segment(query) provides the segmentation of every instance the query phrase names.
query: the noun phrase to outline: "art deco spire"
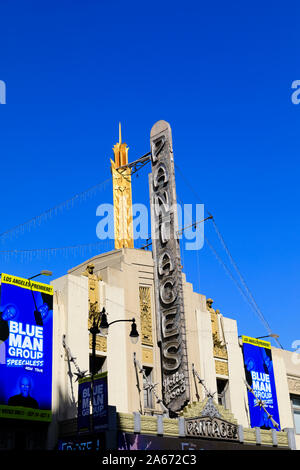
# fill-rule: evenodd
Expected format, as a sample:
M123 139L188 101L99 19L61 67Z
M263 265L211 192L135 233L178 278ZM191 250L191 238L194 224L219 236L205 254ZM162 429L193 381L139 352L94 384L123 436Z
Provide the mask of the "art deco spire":
M132 206L131 173L130 168L126 168L128 161L128 148L125 142L122 144L121 127L121 123L119 123L119 142L115 144L113 148L114 154L114 161L111 160L111 167L113 182L114 219L115 249L118 249L127 247L134 248L133 237Z

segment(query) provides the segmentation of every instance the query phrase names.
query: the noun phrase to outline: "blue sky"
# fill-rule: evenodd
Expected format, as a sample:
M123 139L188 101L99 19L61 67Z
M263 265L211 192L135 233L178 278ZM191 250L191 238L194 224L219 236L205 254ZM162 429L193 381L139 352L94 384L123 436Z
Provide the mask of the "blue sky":
M0 58L0 79L6 83L7 103L0 106L1 205L1 233L32 218L78 193L109 178L112 147L118 138L118 122L122 123L123 138L129 146L129 160L134 160L148 151L151 126L159 119L166 119L172 127L176 170L177 194L184 203L204 203L206 211L213 213L217 224L258 305L285 349L292 349L292 343L299 338L299 197L299 140L300 106L291 103L292 81L300 79L299 48L299 5L295 2L206 2L186 1L142 2L66 1L17 1L1 1ZM17 236L0 240L0 250L44 248L96 243L97 205L112 201L111 183L81 202ZM237 319L239 334L259 336L268 334L206 244L199 252L183 253L184 270L196 289L215 300L214 304L224 315ZM27 260L0 255L0 271L27 277L43 268L52 270L54 279L98 251L69 254ZM148 204L148 174L151 167L147 166L133 180L133 201ZM227 264L228 260L211 224L206 222L205 234ZM193 193L185 183L190 180ZM108 242L102 249L111 248Z

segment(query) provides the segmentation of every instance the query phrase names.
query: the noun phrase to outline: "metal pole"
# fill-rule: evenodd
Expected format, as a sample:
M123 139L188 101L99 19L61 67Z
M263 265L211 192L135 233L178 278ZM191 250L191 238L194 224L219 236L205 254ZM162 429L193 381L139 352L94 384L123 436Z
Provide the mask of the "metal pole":
M92 381L95 374L96 364L96 339L97 329L95 324L95 320L93 320L92 335L92 371L91 369L92 377Z
M29 284L30 288L34 303L35 309L34 313L36 324L39 326L43 326L43 320L40 312L38 311L36 302L33 291L31 281L30 283L30 279L28 279ZM38 275L34 276L32 277L38 277L36 276Z
M93 324L89 331L92 335L92 357L91 378L91 397L92 413L92 417L93 415L93 404L94 376L96 372L96 336L99 331L98 326L98 320L96 323L96 319L94 316L93 320ZM93 418L92 420L92 431L93 429Z

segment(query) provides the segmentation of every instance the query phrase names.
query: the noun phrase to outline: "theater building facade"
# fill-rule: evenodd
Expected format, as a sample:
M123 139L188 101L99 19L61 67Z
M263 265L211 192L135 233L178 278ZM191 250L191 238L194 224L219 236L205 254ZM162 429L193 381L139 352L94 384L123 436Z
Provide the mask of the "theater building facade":
M230 449L300 449L300 354L272 347L268 341L241 336L236 321L222 314L222 305L215 305L212 292L206 295L196 292L182 270L178 236L173 146L170 125L164 121L158 121L152 128L150 137L151 171L149 178L151 210L152 250L136 249L133 240L131 200L131 174L133 166L128 163L128 148L121 138L114 148L114 159L111 164L113 186L115 249L95 256L68 270L65 275L51 282L53 295L52 420L42 434L34 430L39 437L26 447L68 450L77 449L171 450ZM14 448L12 419L5 429L0 418L0 448Z
M280 423L280 430L252 427L249 412L242 347L236 321L226 317L215 308L212 300L195 292L182 273L183 298L185 307L186 337L190 391L189 400L175 416L167 415L159 400L162 396L161 350L157 338L157 322L155 302L154 266L152 252L130 248L123 248L97 256L70 270L68 274L53 282L54 292L54 329L53 420L49 427L48 446L52 448L58 445L63 449L89 445L98 447L136 449L151 448L190 449L257 448L300 448L299 436L297 430L296 405L299 394L300 374L296 358L291 352L272 347L272 353ZM96 281L101 311L104 306L110 322L135 318L139 333L139 341L134 345L129 340L130 322L121 322L111 326L107 336L97 335L96 351L97 372L107 372L110 429L103 433L79 433L77 424L78 384L75 365L66 352L62 339L64 337L77 366L83 371L91 372L92 340L89 330L89 293L93 288ZM183 380L178 376L174 383L169 385L170 390ZM87 275L87 266L92 266L93 274ZM136 362L143 368L144 374L136 366ZM148 386L149 382L155 385L154 391Z
M114 210L115 250L94 257L70 269L66 275L54 281L54 303L53 420L49 430L49 446L63 448L84 445L100 448L137 449L200 448L300 448L299 421L300 375L298 354L271 347L270 342L240 337L237 322L220 313L221 306L215 306L212 298L195 292L182 270L179 244L173 145L170 124L159 120L150 130L150 153L133 164L128 164L128 147L122 140L120 128L119 141L113 148L114 158L111 162ZM149 175L152 251L134 248L131 176L138 164L143 165L148 157L151 163L151 171ZM78 405L82 405L82 394L78 394L78 378L82 372L86 375L104 374L106 378L105 399L109 409L106 426L96 426L97 405L84 411L90 413L96 424L86 422L87 434L80 432ZM133 319L140 337L132 344L129 334ZM95 321L101 319L104 311L108 328L95 330Z

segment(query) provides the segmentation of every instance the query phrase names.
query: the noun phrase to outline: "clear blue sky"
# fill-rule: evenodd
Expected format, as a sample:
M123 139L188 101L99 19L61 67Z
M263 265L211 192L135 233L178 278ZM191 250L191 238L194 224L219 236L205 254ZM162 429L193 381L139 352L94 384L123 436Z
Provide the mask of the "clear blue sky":
M167 119L172 128L176 164L198 193L199 199L188 189L180 173L176 172L178 196L186 203L204 203L206 210L212 212L220 230L256 301L284 348L291 349L293 340L300 339L299 318L299 233L299 145L300 106L291 102L292 82L300 78L299 47L299 2L258 1L202 2L197 1L107 2L98 0L24 1L1 1L0 10L0 77L7 85L7 105L0 105L1 206L1 232L32 218L49 208L110 177L109 160L112 156L112 147L118 138L118 122L122 121L123 137L129 146L129 159L134 160L149 150L149 136L152 125L159 119ZM96 207L103 202L113 202L110 183L104 190L18 236L0 242L0 250L55 247L96 242ZM189 281L194 283L195 289L215 300L215 308L238 321L239 334L262 336L266 331L209 249L206 244L199 253L184 253L183 265ZM0 256L0 271L27 277L43 268L52 269L54 279L96 252L71 256L41 257L30 261ZM148 166L134 179L133 202L148 202ZM208 221L205 232L215 248L226 261L225 254Z

